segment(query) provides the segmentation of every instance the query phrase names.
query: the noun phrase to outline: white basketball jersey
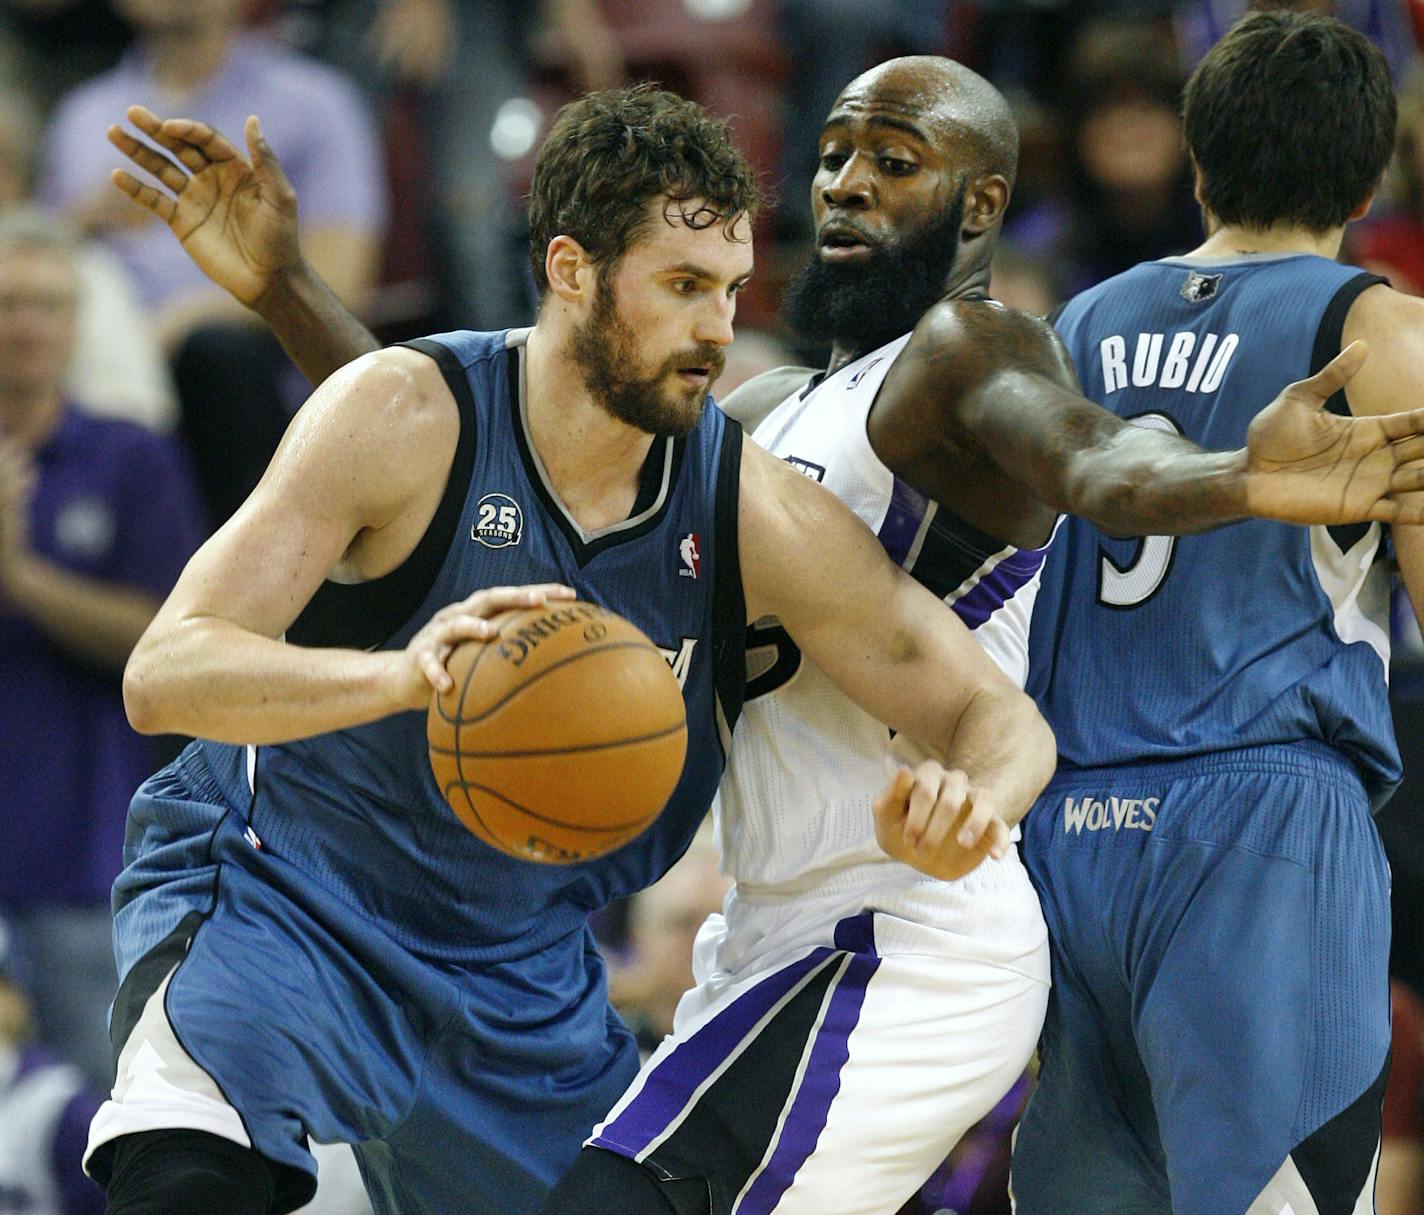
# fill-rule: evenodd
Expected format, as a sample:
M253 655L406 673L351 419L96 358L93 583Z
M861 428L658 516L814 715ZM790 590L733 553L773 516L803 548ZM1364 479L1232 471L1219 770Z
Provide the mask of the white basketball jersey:
M919 886L949 888L886 856L875 843L871 804L893 770L890 731L841 693L799 650L774 618L762 618L749 627L747 694L720 789L717 824L725 865L737 879L736 899L762 900L823 895L839 905L868 892ZM879 386L910 338L907 334L795 393L768 415L753 435L756 441L832 491L874 531L890 558L954 608L993 659L1021 687L1027 671L1027 630L1045 549L1019 550L983 535L902 481L874 455L866 423Z

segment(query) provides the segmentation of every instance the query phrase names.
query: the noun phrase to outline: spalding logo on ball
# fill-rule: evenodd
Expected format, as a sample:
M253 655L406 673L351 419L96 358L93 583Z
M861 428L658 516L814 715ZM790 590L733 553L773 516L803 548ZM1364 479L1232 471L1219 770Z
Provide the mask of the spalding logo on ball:
M681 689L662 652L639 629L615 613L589 603L573 602L516 611L500 618L497 638L460 645L446 663L455 687L433 698L426 721L430 760L437 783L460 821L479 838L514 856L539 862L568 863L604 855L639 835L662 811L680 779L686 752L686 715Z

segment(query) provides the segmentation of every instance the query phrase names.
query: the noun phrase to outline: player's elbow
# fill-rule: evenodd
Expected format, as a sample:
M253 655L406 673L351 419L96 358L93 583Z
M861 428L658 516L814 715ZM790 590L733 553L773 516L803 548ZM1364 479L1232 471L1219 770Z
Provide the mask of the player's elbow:
M124 668L122 683L122 693L126 715L130 725L138 733L147 735L171 732L165 721L165 711L168 698L164 693L163 683L150 639L145 635L131 653Z

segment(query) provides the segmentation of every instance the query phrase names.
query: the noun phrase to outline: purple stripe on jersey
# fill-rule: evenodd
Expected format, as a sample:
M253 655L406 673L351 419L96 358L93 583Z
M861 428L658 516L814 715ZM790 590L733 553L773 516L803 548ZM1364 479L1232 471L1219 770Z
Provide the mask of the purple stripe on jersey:
M891 497L884 519L877 534L880 542L892 561L899 566L904 564L927 509L928 499L897 476L894 481Z
M647 1077L640 1092L591 1144L631 1156L641 1152L684 1111L697 1088L736 1050L756 1024L803 978L829 957L833 951L823 947L756 984L674 1049Z
M1016 550L1001 561L966 594L952 605L954 610L970 629L977 629L1034 578L1041 567L1048 548Z
M811 1049L800 1088L794 1095L776 1145L766 1165L736 1207L738 1215L766 1215L773 1211L816 1145L841 1082L841 1070L849 1055L848 1039L858 1022L868 982L879 966L879 958L859 952L851 956L830 998L825 1017Z

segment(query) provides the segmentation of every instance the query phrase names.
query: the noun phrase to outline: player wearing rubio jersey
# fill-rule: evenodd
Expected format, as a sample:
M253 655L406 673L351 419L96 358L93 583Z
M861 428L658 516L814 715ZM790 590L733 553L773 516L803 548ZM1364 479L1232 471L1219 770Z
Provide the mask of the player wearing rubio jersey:
M734 738L719 824L737 892L701 936L697 986L681 1008L677 1030L614 1109L546 1207L550 1212L801 1211L830 1215L892 1210L926 1178L961 1132L1006 1092L1033 1047L1046 998L1045 932L1028 881L1013 854L986 861L987 845L934 859L907 847L901 833L874 830L870 803L887 777L889 731L838 693L777 614L755 615L748 642L747 706ZM1322 415L1308 392L1280 401L1246 453L1205 453L1186 441L1129 427L1081 398L1050 328L985 300L990 247L1007 201L1017 139L1004 101L980 78L945 60L905 60L853 81L827 124L815 203L824 243L798 296L807 326L837 341L830 375L778 372L749 391L782 406L760 432L792 468L834 490L874 529L882 549L961 613L1009 672L1022 679L1028 598L1060 505L1072 505L1122 527L1205 527L1257 509L1344 518L1396 510L1377 496L1401 450L1380 446L1384 427ZM273 247L271 286L260 307L296 352L360 351L362 339L300 266ZM1327 473L1312 464L1321 438L1345 457ZM213 132L181 122L157 130L212 141ZM882 810L906 794L904 777ZM1277 471L1261 470L1272 449Z
M1031 687L1058 733L1061 768L1026 825L1025 854L1051 930L1054 986L1042 1047L1042 1074L1016 1141L1013 1182L1020 1215L1156 1212L1271 1215L1370 1211L1389 1043L1388 872L1371 816L1400 776L1387 699L1387 553L1379 525L1309 529L1256 520L1202 536L1117 539L1072 519L1047 560L1031 633ZM1252 422L1246 404L1319 367L1352 338L1369 338L1370 360L1328 408L1367 416L1417 388L1424 370L1424 305L1335 260L1346 223L1365 214L1392 150L1396 106L1384 60L1366 39L1330 18L1274 12L1247 17L1207 55L1187 87L1184 122L1209 236L1191 255L1141 265L1070 301L1057 323L1090 396L1136 424L1218 446L1241 442ZM1394 549L1416 605L1424 588L1424 551L1417 526L1397 528Z

